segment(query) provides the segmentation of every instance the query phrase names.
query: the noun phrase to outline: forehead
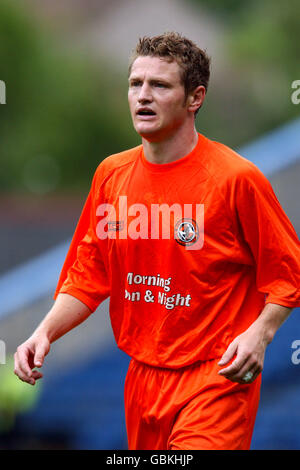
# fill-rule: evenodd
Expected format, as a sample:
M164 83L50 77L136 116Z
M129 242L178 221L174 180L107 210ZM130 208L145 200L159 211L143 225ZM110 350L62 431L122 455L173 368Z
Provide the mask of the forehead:
M131 67L131 71L129 77L131 80L133 77L140 78L153 78L157 79L158 78L165 79L174 83L181 82L180 67L176 61L169 62L163 58L147 56L138 56L133 63Z

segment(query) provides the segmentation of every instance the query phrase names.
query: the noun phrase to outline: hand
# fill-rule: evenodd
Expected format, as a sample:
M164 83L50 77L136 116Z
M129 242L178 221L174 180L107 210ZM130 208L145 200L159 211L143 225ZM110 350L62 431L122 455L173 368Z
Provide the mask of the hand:
M263 369L263 367L265 352L268 342L260 330L253 325L250 328L240 335L236 337L228 347L218 364L221 366L227 364L236 355L234 360L228 367L221 369L218 373L231 381L246 384L252 383L256 379ZM247 372L251 372L253 375L249 381L244 381L243 378Z
M34 335L18 347L16 352L14 356L15 362L15 367L14 372L21 380L35 386L35 381L43 377L42 373L36 370L32 370L36 367L41 367L43 364L45 356L47 355L50 349L50 343L48 339L45 335Z

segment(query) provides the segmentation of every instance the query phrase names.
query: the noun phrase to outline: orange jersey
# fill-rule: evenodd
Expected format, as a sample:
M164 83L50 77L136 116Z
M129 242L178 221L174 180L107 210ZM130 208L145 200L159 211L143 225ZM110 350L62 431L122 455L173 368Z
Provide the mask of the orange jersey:
M137 360L156 367L177 368L222 356L229 343L253 323L267 301L292 308L300 306L300 248L297 236L289 220L282 209L268 181L256 166L224 145L210 140L199 133L198 143L191 153L171 163L154 164L145 159L142 146L108 157L97 167L90 191L71 244L54 297L59 293L69 293L83 302L94 312L102 301L110 295L110 315L113 330L118 347Z

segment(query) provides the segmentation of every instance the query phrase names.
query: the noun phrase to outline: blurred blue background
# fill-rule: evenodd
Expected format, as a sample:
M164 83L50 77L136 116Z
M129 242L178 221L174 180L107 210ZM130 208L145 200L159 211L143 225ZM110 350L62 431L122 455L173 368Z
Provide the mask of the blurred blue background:
M198 131L235 149L258 165L270 180L277 196L299 235L300 231L300 138L300 104L292 100L293 82L300 79L298 52L300 24L299 6L297 0L282 2L229 0L154 0L150 2L138 0L46 0L3 0L0 5L0 80L6 84L6 104L0 104L0 294L0 437L0 449L127 449L123 403L123 387L129 358L116 348L109 321L107 301L83 324L53 344L43 368L44 377L34 388L22 383L13 374L12 356L17 346L29 336L51 307L53 294L67 249L88 191L92 176L99 162L108 155L141 143L133 130L127 105L127 64L130 53L140 36L173 30L183 33L204 48L212 58L212 78L205 104L196 121ZM300 340L299 309L295 309L267 349L263 378L261 398L251 449L300 449L300 417L298 394L300 378L297 351L292 348L293 342Z

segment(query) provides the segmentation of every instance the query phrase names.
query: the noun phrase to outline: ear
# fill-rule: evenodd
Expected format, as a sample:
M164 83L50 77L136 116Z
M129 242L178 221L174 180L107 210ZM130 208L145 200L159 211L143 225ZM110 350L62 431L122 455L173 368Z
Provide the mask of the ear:
M188 110L194 113L201 107L205 98L206 92L205 87L201 85L200 84L193 92L192 91L188 97Z

